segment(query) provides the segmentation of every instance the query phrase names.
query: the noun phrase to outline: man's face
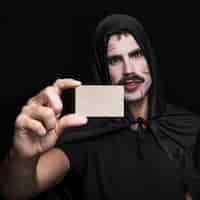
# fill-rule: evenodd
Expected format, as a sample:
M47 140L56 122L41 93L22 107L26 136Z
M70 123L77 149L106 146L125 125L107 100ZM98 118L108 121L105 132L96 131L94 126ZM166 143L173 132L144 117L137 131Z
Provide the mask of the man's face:
M113 84L120 84L124 85L125 91L125 100L130 101L136 101L144 98L148 91L151 85L152 81L147 62L144 56L142 51L134 38L131 34L123 34L121 35L115 35L111 36L108 42L107 52L107 56L110 76Z

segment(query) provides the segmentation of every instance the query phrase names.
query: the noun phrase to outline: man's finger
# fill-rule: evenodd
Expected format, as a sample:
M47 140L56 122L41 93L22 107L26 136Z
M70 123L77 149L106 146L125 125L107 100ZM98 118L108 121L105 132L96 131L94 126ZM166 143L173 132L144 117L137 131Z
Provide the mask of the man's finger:
M39 121L32 119L29 117L23 114L20 114L17 119L16 121L16 125L15 125L18 130L29 130L31 132L35 133L39 135L41 135L41 136L46 134L46 130L44 126Z
M57 79L53 85L56 89L59 95L61 95L62 91L66 89L73 88L75 88L81 85L81 82L73 79Z
M55 87L51 86L49 86L43 90L37 95L30 99L27 104L32 104L43 105L51 107L56 114L60 113L61 112L63 107L61 98L60 97Z
M56 115L62 112L63 106L62 100L61 99L58 93L54 87L50 87L48 91L46 93L47 101L47 103L48 101L47 106L49 106L53 109L56 114Z
M30 105L28 106L24 106L22 112L26 115L35 120L37 120L41 122L45 127L48 130L54 129L56 126L56 116L54 110L50 108L45 106L35 105Z
M28 105L30 104L45 105L51 107L58 116L62 111L63 105L60 96L63 90L77 87L81 85L81 82L73 79L58 79L53 85L48 87L43 90L37 95L30 99L27 103Z
M63 130L64 129L68 127L80 126L85 124L89 121L88 120L86 117L80 116L76 114L70 114L63 116L58 122L57 127L57 131L55 131L59 134L61 134Z

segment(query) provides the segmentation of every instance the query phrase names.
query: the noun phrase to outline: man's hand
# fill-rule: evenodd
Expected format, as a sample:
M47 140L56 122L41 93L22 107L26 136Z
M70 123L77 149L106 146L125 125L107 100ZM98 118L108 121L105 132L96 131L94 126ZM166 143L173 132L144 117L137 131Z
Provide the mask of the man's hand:
M48 150L54 146L59 136L65 127L79 126L87 123L87 118L71 114L66 115L61 118L59 117L61 114L63 108L63 104L60 96L63 90L70 88L75 88L81 85L81 82L71 79L58 79L53 85L48 87L43 90L38 94L29 100L27 104L22 109L16 120L15 127L14 145L13 147L16 152L21 156L25 158L30 158L34 156L38 155Z
M14 139L13 147L12 147L5 160L0 164L0 192L10 199L27 199L37 194L54 185L62 179L70 167L70 163L68 157L60 150L53 147L64 128L74 126L79 126L87 123L87 119L71 113L60 118L63 107L63 105L60 97L63 90L80 86L80 82L70 79L59 79L52 85L43 90L37 95L30 99L20 112L16 119Z

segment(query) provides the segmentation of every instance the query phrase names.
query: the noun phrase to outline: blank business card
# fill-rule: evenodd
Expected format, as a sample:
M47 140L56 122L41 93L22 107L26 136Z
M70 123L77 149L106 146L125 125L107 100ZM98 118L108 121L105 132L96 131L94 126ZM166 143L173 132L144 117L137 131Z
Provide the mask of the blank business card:
M75 89L75 113L88 117L123 117L124 115L124 88L125 87L116 85L118 86L111 85L107 86L103 85L83 85Z

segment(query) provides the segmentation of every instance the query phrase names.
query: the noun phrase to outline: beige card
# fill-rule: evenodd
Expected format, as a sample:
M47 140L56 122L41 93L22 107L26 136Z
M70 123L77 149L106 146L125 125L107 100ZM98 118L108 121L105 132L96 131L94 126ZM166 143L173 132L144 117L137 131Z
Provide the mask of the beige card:
M75 113L89 117L123 117L124 115L124 90L123 86L117 86L111 85L107 86L103 85L83 85L75 89Z

